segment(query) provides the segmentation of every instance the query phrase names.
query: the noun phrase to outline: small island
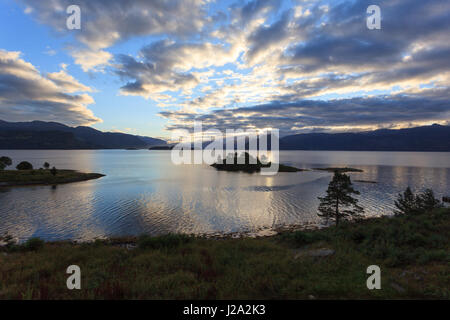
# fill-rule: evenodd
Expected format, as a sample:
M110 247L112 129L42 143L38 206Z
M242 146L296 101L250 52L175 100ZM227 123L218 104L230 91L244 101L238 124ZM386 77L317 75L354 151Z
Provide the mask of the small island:
M244 152L239 155L236 151L233 155L233 153L228 154L227 159L223 161L220 157L217 162L211 165L213 167L221 171L240 171L250 173L259 172L263 168L267 168L271 166L271 162L263 164L258 157L254 158L248 152ZM302 169L282 164L278 164L278 172L291 172L306 171L306 169Z
M313 168L313 170L325 171L330 172L337 172L341 173L352 172L363 172L363 170L354 168L344 167L329 167L325 168Z
M31 163L24 161L20 162L16 167L17 170L3 170L8 166L12 165L12 160L8 157L0 157L0 187L22 186L33 185L53 185L66 183L83 181L100 178L104 176L103 174L93 173L85 173L74 170L65 170L57 169L53 166L50 170L50 165L47 161L43 164L43 168L34 169Z
M172 150L174 146L172 145L166 145L164 146L153 146L148 149L150 150Z
M377 182L378 181L366 180L354 180L354 182L367 183L372 184L376 184Z

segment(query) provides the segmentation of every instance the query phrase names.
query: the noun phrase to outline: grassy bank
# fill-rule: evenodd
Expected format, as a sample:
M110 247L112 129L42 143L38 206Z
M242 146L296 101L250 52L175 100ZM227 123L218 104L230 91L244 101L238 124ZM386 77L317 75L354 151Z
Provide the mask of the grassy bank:
M12 186L45 184L50 185L95 179L105 176L97 173L85 173L72 170L56 170L56 174L54 176L49 169L39 169L35 170L0 170L0 185Z
M432 212L411 216L387 217L372 219L314 231L285 233L270 238L209 240L176 235L153 238L126 239L99 241L90 244L52 243L42 244L35 239L22 246L12 246L0 254L0 299L143 299L347 299L412 298L450 299L450 268L449 263L450 209L437 209ZM73 263L81 267L82 290L71 290L66 289L66 268ZM382 290L367 290L367 267L374 264L381 267ZM136 245L127 248L126 243Z

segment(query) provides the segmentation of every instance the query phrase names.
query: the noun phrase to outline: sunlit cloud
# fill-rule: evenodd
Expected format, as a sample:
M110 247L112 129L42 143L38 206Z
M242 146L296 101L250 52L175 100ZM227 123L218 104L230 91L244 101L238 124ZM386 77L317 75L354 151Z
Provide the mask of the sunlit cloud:
M433 121L441 123L449 121L448 89L450 85L450 19L450 2L442 0L424 1L419 0L377 1L382 11L382 30L369 30L366 26L366 8L372 4L370 0L348 1L287 1L255 0L227 3L220 6L212 1L193 0L168 2L132 1L91 1L83 0L79 3L84 17L82 29L75 37L77 42L68 49L74 60L86 72L103 72L113 76L120 83L117 89L120 95L141 97L151 101L162 110L160 114L167 122L167 130L185 126L195 119L202 119L212 126L238 125L255 128L276 127L288 132L311 130L363 130L367 128L402 126ZM22 0L31 10L30 14L41 22L62 33L66 32L61 23L68 0L55 0L52 7L47 3ZM128 52L117 51L117 46L132 42L137 37L142 45ZM48 76L60 81L65 75L61 74ZM71 90L81 89L75 85Z
M94 102L93 98L89 95L82 92L91 92L91 88L82 84L64 70L64 68L58 72L42 74L30 63L20 58L21 53L3 50L0 49L0 118L4 120L17 121L27 121L31 119L58 121L73 125L89 125L102 121L98 118L86 107Z

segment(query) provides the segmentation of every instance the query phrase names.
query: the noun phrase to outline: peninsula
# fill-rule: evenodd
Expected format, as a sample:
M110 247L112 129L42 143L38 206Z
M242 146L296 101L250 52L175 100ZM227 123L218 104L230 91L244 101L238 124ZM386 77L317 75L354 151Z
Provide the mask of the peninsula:
M15 186L38 185L53 185L60 184L83 181L100 178L104 176L103 174L95 173L85 173L74 170L63 170L59 169L53 174L51 169L33 169L29 170L0 170L0 186L8 186L6 187Z

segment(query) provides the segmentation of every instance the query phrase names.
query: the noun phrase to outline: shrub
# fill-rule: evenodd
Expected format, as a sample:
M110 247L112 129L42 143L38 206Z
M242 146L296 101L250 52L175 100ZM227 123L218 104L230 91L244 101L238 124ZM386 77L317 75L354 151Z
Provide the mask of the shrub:
M301 231L295 231L297 232L286 233L282 235L282 240L286 241L291 242L296 245L305 245L313 243L321 240L325 240L325 236L321 234L317 233Z
M26 241L22 246L25 251L36 251L41 249L44 245L44 241L39 238L34 237L36 238L31 238Z
M416 212L417 205L416 202L416 198L412 191L411 191L410 187L407 187L403 194L398 194L397 200L394 203L397 210L394 210L395 215L412 214Z
M396 247L392 247L387 250L386 259L386 265L392 267L399 267L405 265L411 264L417 261L418 257L419 257L421 252L419 251L415 251L407 250Z
M394 210L395 215L415 215L423 213L432 211L434 209L442 207L442 203L437 199L435 198L434 193L431 189L427 189L420 194L416 195L413 193L409 187L402 193L404 194L399 194L395 203L396 210Z
M419 263L424 264L431 262L437 261L444 262L450 262L450 256L446 250L430 250L432 251L424 252L424 254L419 257Z
M55 176L57 173L57 169L54 167L52 167L52 169L50 171L53 176Z
M436 208L438 208L442 207L442 205L440 201L436 198L435 197L433 190L429 189L426 189L423 193L416 196L417 206L419 210L426 211L430 211Z
M6 167L11 165L12 163L12 162L11 158L5 156L1 156L3 157L0 157L0 170L2 170Z
M43 166L45 169L49 169L50 165L48 162L45 162L43 165Z
M19 163L16 167L17 170L32 170L33 168L32 164L26 161L23 161Z
M0 157L0 162L1 162L8 166L12 164L12 162L11 158L5 156L1 156L3 157Z
M139 237L137 245L141 249L165 249L174 248L191 241L191 237L186 235L178 234L168 234L163 236L153 237L145 235Z
M440 248L444 247L447 243L447 239L445 236L438 234L433 234L428 238L428 242L432 247L436 248Z
M419 247L424 246L427 244L427 240L424 236L419 233L414 233L408 235L405 240L405 244L409 246L415 247Z
M5 245L3 246L7 249L8 249L12 248L15 244L16 243L13 237L10 235L6 233L4 236L0 236L0 241L2 241Z
M363 242L367 235L361 230L357 229L350 233L349 237L353 242L358 244Z

